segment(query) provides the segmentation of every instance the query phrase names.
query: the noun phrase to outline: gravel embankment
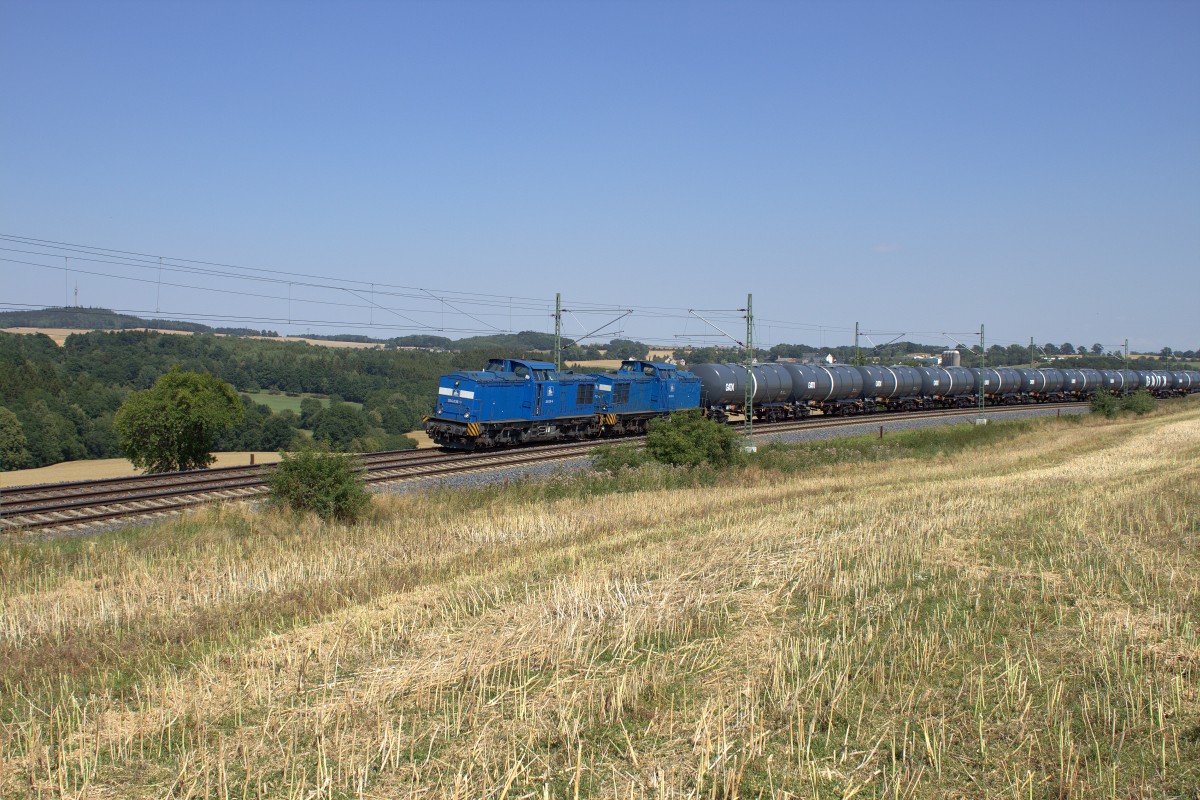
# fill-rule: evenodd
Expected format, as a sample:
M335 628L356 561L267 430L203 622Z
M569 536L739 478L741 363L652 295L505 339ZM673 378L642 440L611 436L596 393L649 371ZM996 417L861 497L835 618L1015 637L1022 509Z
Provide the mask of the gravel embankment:
M547 476L586 468L591 461L587 456L547 464L502 468L447 477L414 480L378 486L375 491L394 493L408 492L433 487L475 487L500 484L532 477ZM876 433L882 424L885 433L933 426L973 424L975 417L923 418L917 415L883 417L846 427L820 428L774 434L756 434L755 441L760 444L776 441L787 443L805 442ZM988 419L999 421L1059 414L1059 409L1039 409L1035 407L987 411ZM1078 407L1060 409L1062 414L1088 413L1089 405L1081 403Z
M756 436L756 441L792 443L814 441L876 433L883 427L885 436L889 432L948 425L974 424L975 415L944 418L923 418L918 414L880 418L854 425L832 428L816 428L809 430ZM1077 407L1058 409L1018 408L999 410L988 410L985 415L992 421L1005 421L1040 416L1053 416L1059 413L1066 414L1089 413L1089 404L1082 403Z
M590 456L581 456L555 462L506 468L500 467L493 469L457 475L410 480L396 483L383 484L372 487L374 491L392 493L402 493L434 487L459 487L468 488L506 483L527 478L547 476L584 469L590 464Z

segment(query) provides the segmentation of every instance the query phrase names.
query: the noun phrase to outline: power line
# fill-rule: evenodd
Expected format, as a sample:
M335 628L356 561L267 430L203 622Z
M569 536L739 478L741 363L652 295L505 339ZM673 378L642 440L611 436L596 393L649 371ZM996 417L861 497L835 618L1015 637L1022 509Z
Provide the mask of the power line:
M546 321L554 305L551 299L502 294L426 288L297 271L199 259L168 256L54 240L0 233L0 241L14 246L0 248L10 253L65 260L65 267L12 258L0 260L52 270L89 275L116 280L132 281L155 286L157 313L161 312L161 285L189 291L215 292L254 299L368 311L369 321L345 320L342 325L374 328L374 310L380 310L431 331L477 330L469 326L448 328L441 318L446 308L483 327L480 332L514 332L514 321L528 326L530 320ZM691 318L686 307L602 303L563 297L576 315L612 315L630 312L635 316L686 323ZM769 326L769 336L757 338L764 345L788 332L818 333L824 346L825 334L851 333L850 326L757 317L755 322ZM253 291L160 280L163 273L286 286L288 297ZM152 272L154 278L138 278L106 271L78 269L79 262ZM293 296L295 289L342 293L343 300ZM732 324L741 317L724 310L712 310L712 318ZM912 341L920 337L942 338L941 332L907 330ZM438 315L438 323L413 319L410 315ZM995 339L994 344L1025 346L1023 342ZM438 304L437 310L420 306L427 301ZM506 330L491 321L508 320ZM890 335L896 332L872 331L876 335ZM395 303L399 300L415 300L419 303ZM347 302L345 294L358 302ZM651 338L662 338L661 331Z
M180 264L190 264L282 276L293 279L317 280L335 283L355 284L368 289L372 282L307 273L185 258L152 254L27 237L0 233L0 239L23 243L32 243L56 249L64 249L92 255L104 255L112 259L112 254L134 257L129 261L144 260L152 266L157 266L157 259L163 258L165 262L174 262ZM376 281L375 286L420 292L431 291L441 295L468 297L496 297L494 295L453 290L430 290L420 287L383 283ZM544 298L536 298L511 296L512 299L540 302L545 302ZM252 278L244 275L239 277L246 279Z
M436 330L441 328L406 317L401 312L406 311L410 313L430 313L429 309L397 309L377 304L372 304L351 290L337 287L337 291L345 292L364 302L352 303L274 295L163 281L71 267L70 272L158 286L164 285L169 287L259 299L273 300L288 303L298 303L360 309L367 309L373 307L395 314L418 326ZM0 257L0 261L31 266L53 271L63 270L63 267L16 259ZM522 314L516 318L536 318L541 315ZM347 320L342 324L351 325L363 324L355 320ZM493 331L500 330L489 325ZM297 284L286 284L290 287Z

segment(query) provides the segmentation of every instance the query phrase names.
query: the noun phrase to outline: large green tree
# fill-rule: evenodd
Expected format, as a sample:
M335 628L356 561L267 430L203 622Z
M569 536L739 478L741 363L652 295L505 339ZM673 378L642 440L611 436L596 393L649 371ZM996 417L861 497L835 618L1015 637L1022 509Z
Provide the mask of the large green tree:
M184 371L174 368L159 378L150 389L132 393L116 413L114 427L122 450L134 465L151 473L204 468L214 461L211 451L217 433L240 422L244 413L239 397L230 385L210 374Z
M17 416L7 408L0 407L0 470L11 470L20 469L28 466L31 460L30 455L26 447L27 441Z

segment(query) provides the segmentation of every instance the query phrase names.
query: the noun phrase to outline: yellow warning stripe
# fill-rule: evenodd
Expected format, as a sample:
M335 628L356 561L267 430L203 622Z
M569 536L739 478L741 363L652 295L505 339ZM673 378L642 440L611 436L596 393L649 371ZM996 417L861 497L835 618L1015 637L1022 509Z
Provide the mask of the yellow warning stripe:
M604 417L603 424L611 426L616 424L616 414L605 414Z
M467 436L477 437L480 433L480 428L479 423L472 422L467 424Z

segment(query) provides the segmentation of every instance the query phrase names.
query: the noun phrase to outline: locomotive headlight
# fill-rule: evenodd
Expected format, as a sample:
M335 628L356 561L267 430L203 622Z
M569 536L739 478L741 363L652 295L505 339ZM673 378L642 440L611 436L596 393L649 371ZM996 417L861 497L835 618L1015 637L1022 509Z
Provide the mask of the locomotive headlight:
M465 411L464 414L464 418L468 418L470 417L470 413L469 411Z
M439 415L443 412L444 408L442 404L438 404L436 410Z

